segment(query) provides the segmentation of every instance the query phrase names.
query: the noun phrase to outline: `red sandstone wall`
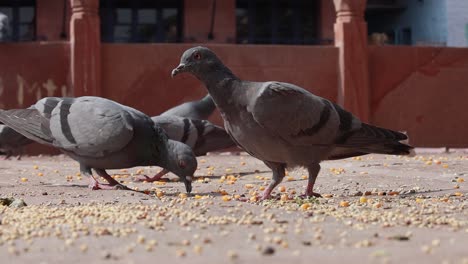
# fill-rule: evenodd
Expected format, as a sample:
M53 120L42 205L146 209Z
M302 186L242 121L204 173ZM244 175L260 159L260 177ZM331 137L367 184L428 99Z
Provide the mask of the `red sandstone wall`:
M165 44L141 45L137 44L128 45L123 44L102 44L102 92L104 96L139 109L151 115L156 115L169 108L185 101L197 99L206 94L206 90L198 80L187 74L180 75L173 79L170 76L171 70L178 65L180 57L184 50L194 45L180 44L175 45ZM335 47L302 46L244 45L236 45L221 44L217 45L209 45L235 74L244 79L262 81L275 80L294 83L308 89L316 94L335 100L337 93L337 68L336 64L338 51ZM215 115L214 120L219 123L220 117Z
M396 129L408 131L411 143L419 147L468 147L468 114L466 103L468 96L468 49L424 47L387 46L370 46L369 55L372 119L375 124Z
M69 23L71 15L70 2L69 0L36 0L36 21L37 39L41 41L54 41L65 40L69 39ZM66 9L65 19L65 23L63 26L63 18L64 4L66 4L65 9ZM61 35L63 28L66 35L65 39L61 39Z
M23 108L28 107L39 99L46 96L65 96L71 94L68 80L69 72L69 47L67 42L59 43L46 43L33 42L29 43L18 43L0 44L0 109ZM52 152L37 146L29 149L29 153Z

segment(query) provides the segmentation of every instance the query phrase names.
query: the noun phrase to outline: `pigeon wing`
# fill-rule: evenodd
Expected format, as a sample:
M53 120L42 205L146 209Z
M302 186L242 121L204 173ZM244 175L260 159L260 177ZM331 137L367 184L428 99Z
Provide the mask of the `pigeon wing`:
M54 145L65 150L73 152L78 155L90 157L101 157L120 150L124 148L133 138L133 119L130 113L118 104L106 99L95 97L81 97L76 99L72 98L64 98L56 102L52 102L46 98L41 100L36 104L36 108L41 109L44 116L50 115L50 130L54 140ZM47 106L51 104L55 104L54 108L41 107L41 105Z

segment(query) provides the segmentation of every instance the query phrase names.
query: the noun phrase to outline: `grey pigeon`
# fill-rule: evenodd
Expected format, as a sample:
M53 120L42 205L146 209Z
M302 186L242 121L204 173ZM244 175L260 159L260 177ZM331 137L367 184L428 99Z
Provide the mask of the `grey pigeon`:
M236 143L253 156L263 161L273 172L273 180L263 194L262 199L269 198L273 189L281 182L285 174L285 167L303 166L307 168L309 175L308 184L305 192L305 196L321 196L313 191L314 184L320 169L319 163L323 160L340 159L372 153L401 155L408 154L412 147L398 142L407 138L404 134L390 130L363 123L356 117L339 106L325 99L315 95L302 88L292 84L274 81L266 82L254 82L241 80L232 73L211 50L203 47L194 47L184 52L181 58L180 63L172 72L172 77L182 72L188 72L192 74L204 83L224 119L225 128Z
M208 94L198 101L194 101L186 102L182 104L172 108L159 115L166 116L177 116L184 117L192 119L206 120L212 114L216 107L210 95Z
M191 147L196 156L201 156L205 155L209 152L215 151L235 146L236 145L231 138L223 128L217 126L206 120L193 119L176 116L155 116L151 118L153 122L163 128L169 138L173 140L181 142ZM146 176L140 180L151 182L159 180L166 174L168 173L168 170L164 169L153 177L148 177Z
M21 159L21 155L23 150L23 147L35 141L33 141L25 137L13 129L9 127L4 125L0 125L0 152L6 153L5 159L9 159L12 155L16 155L18 160Z
M185 185L187 192L191 192L191 180L197 166L197 161L190 147L177 141L169 140L161 128L153 123L150 117L139 111L104 98L87 96L75 98L69 98L47 97L40 100L28 109L0 110L0 121L27 137L40 143L57 147L63 152L79 162L81 173L89 177L90 183L89 187L93 189L107 189L126 188L106 173L105 169L117 169L138 166L159 166L165 168L179 176ZM97 174L107 180L110 185L100 184L92 174L91 169L95 170Z

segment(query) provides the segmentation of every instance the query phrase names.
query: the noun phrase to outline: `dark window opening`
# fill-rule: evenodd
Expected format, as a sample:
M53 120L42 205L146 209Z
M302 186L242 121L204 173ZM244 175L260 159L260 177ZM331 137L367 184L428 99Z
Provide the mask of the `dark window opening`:
M318 37L318 28L319 8L318 1L314 0L236 0L236 23L237 31L236 42L243 44L323 44Z
M368 26L369 44L374 45L411 45L412 40L410 28L405 28L401 30L395 24L407 7L399 1L393 0L368 0L366 9L365 18Z
M36 38L36 22L35 24L36 1L32 0L0 0L0 41L12 41L16 42L23 41L34 41Z
M129 42L134 43L157 42L181 42L182 36L182 0L161 0L157 1L145 0L134 0L130 1L120 0L100 0L100 6L101 28L101 37L104 42Z

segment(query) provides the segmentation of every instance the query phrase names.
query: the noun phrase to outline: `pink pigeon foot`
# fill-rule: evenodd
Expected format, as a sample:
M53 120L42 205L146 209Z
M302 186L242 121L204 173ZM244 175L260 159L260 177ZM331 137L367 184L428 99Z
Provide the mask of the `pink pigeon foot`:
M141 182L145 181L148 182L152 182L161 180L161 178L169 172L168 170L164 169L163 170L156 174L155 176L151 177L144 175L142 176L144 177L137 178L136 181L141 181Z

